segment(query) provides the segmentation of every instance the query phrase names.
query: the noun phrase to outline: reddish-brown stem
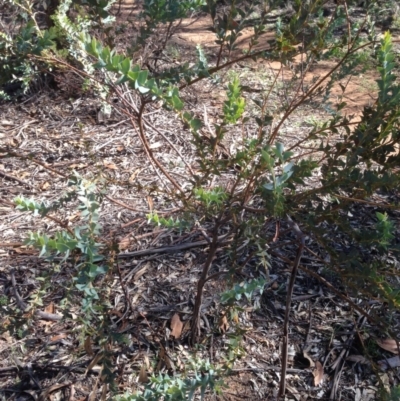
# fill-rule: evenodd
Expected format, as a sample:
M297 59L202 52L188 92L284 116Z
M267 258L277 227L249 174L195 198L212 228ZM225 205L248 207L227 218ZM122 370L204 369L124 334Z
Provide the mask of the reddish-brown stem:
M286 305L285 316L283 326L283 333L282 356L282 362L281 377L279 395L281 397L283 397L285 392L286 386L286 372L287 368L288 348L289 321L290 311L295 280L297 275L297 272L303 252L305 244L305 237L296 223L293 222L289 216L288 217L290 222L296 235L299 242L299 246L297 252L290 277L287 294L286 301Z
M358 120L357 122L353 122L343 123L327 127L324 128L316 131L317 132L312 132L304 138L300 140L286 150L290 151L296 148L303 143L309 140L310 139L310 135L317 135L325 131L330 129L337 128L345 127L351 125L355 125L359 123Z
M159 161L155 158L148 142L144 131L143 122L143 114L145 106L145 102L142 102L139 110L138 117L139 136L140 138L146 153L148 157L162 172L167 178L174 187L182 194L184 194L183 190L180 186L170 175ZM134 121L131 117L131 124L134 125Z
M290 106L281 119L277 126L274 130L268 142L270 145L274 142L278 134L279 130L282 125L293 112L310 97L336 70L338 70L345 61L349 56L357 51L374 43L377 41L372 41L362 45L355 49L348 51L340 61L327 73L313 85L311 89L309 89L307 93L302 96L298 102L292 106Z
M207 259L204 264L202 272L199 280L197 284L197 290L194 308L191 326L191 339L192 346L196 344L199 335L200 329L200 313L202 302L202 298L204 286L207 280L207 277L218 247L218 233L219 223L217 222L214 228L212 240L208 254Z

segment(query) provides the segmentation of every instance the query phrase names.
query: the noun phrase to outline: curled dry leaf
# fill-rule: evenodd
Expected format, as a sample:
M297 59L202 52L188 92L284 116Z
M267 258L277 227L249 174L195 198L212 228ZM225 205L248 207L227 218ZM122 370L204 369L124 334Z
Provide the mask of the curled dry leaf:
M307 352L304 351L303 353L303 357L309 362L309 366L310 368L314 368L315 366L315 364L311 357L309 356Z
M39 400L53 399L51 397L51 393L56 391L64 387L69 386L70 386L70 383L69 382L65 382L67 383L57 384L53 385L43 390L41 394L40 395ZM37 399L37 395L34 396L30 393L34 399Z
M398 354L398 348L396 340L389 338L385 338L387 339L377 339L376 341L379 346L383 349L392 353L397 354Z
M223 313L220 319L219 324L219 328L221 332L221 333L225 333L229 328L229 324L225 313Z
M182 333L183 325L182 321L181 321L179 316L176 312L172 317L170 325L171 329L171 336L175 338L175 339L179 339Z
M314 378L314 385L317 386L323 381L324 372L323 365L318 361L316 361L315 364L315 368L313 372Z

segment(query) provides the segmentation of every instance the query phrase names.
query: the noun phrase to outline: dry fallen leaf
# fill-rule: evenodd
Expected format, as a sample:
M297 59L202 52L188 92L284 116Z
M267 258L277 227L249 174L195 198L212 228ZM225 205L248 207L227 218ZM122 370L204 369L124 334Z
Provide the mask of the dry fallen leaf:
M51 396L51 393L62 388L70 385L69 381L65 383L53 385L43 390L38 399L36 395L36 397L32 397L35 399L37 399L40 401L48 400Z
M163 145L163 143L161 142L157 142L149 145L150 149L154 150L155 149L161 148Z
M140 269L136 272L133 278L133 282L134 282L138 281L140 277L142 277L151 265L150 262L148 262Z
M120 251L124 250L129 249L130 245L131 245L130 234L129 235L121 239L118 244L118 247Z
M296 355L296 350L294 346L292 344L288 346L287 359L288 363L292 364Z
M84 344L84 348L86 352L89 356L93 356L94 354L92 347L90 335L85 338Z
M191 322L190 320L186 320L184 324L183 331L182 329L182 334L185 335L190 331Z
M41 185L41 189L44 190L46 190L52 185L47 181L45 182Z
M98 376L95 383L94 382L94 387L93 385L91 386L92 390L87 399L89 401L94 401L96 398L97 393L98 389L99 379L100 381L100 375L98 375Z
M101 351L99 351L97 355L92 359L87 368L85 372L85 375L87 375L89 371L93 369L96 365L103 357L103 352Z
M349 355L346 359L347 361L354 362L362 364L369 364L370 362L364 356L360 355Z
M80 218L81 214L80 212L75 212L77 213L74 213L68 217L66 218L71 222L79 218Z
M161 350L160 348L159 357L159 363L158 363L156 368L156 372L160 371L164 365L166 366L168 370L175 371L175 368L172 361L169 356L168 356L164 346L161 344L160 343Z
M52 302L47 306L45 307L44 312L54 314L55 312L55 307L53 302Z
M309 362L309 368L313 368L315 367L315 363L312 359L307 353L308 352L303 352L303 355L305 359Z
M108 388L108 384L106 383L104 383L102 387L101 401L106 401L107 397Z
M139 383L146 383L148 382L148 378L146 366L144 363L141 367L139 375Z
M13 341L13 339L9 332L10 331L4 331L0 336L0 338L4 339L7 343L11 344ZM4 325L3 321L2 324L3 322L3 327L7 327L9 324Z
M400 358L399 356L395 356L395 357L388 358L384 360L378 361L378 363L381 369L384 370L385 370L390 367L391 368L395 368L400 366Z
M147 354L145 354L144 357L144 364L146 367L146 368L151 370L150 365L150 363L149 358Z
M50 340L50 342L57 342L62 339L67 337L67 334L66 333L62 333L51 337Z
M314 385L317 386L323 381L324 372L323 365L318 361L316 361L315 364L315 368L313 372L314 378Z
M183 324L178 314L176 312L172 317L170 325L171 329L171 337L172 335L175 339L179 339L181 335L183 327Z
M154 203L151 197L149 196L147 196L147 200L150 211L152 212L154 204Z
M380 380L383 385L383 386L388 393L390 393L390 381L389 376L385 373L380 373L379 376L380 376Z
M118 170L118 168L115 164L111 162L103 161L103 163L106 168L114 170Z
M392 353L397 354L398 354L398 349L397 344L395 340L390 338L385 338L387 339L377 339L376 341L379 346L383 349Z
M222 333L225 333L229 328L229 324L225 312L221 317L219 323L219 328Z
M143 168L139 168L137 169L133 172L129 178L129 181L132 182L136 179L139 174L145 169Z

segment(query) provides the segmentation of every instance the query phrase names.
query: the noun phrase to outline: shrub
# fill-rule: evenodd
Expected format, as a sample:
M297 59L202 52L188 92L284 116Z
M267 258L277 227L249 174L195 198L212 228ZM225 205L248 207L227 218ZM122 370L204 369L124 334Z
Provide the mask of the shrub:
M397 308L400 301L398 290L387 276L384 256L400 254L389 212L397 205L371 201L371 197L380 192L395 191L399 185L399 108L400 92L394 71L395 66L391 35L387 33L378 41L371 15L366 15L361 23L349 24L346 6L341 3L336 6L330 18L324 17L320 1L293 1L291 14L275 21L275 40L258 50L260 39L270 14L282 2L270 2L270 8L259 13L259 18L251 21L255 33L243 55L234 59L232 54L243 29L262 3L232 1L225 11L217 11L214 1L144 0L142 17L146 21L130 51L145 53L146 44L160 27L167 27L166 39L154 52L163 51L177 21L190 11L202 9L211 16L219 50L213 67L201 47L197 47L197 61L163 69L156 64L134 64L131 58L91 32L93 18L72 23L66 14L72 2L63 0L54 17L55 27L41 31L31 14L17 36L6 38L5 61L15 52L21 60L11 67L14 71L29 60L29 66L60 65L86 77L102 94L105 103L110 93L120 100L118 108L134 125L149 161L167 182L164 196L181 207L174 217L163 218L154 213L147 216L152 223L181 231L198 226L209 242L209 251L198 282L191 326L190 344L196 345L201 334L199 321L204 286L211 279L224 275L233 286L223 299L228 309L234 310L234 300L261 282L235 287L236 277L251 259L266 273L272 256L277 254L268 247L279 235L281 222L287 222L289 229L297 236L298 268L304 247L304 233L312 237L331 258L326 267L337 273L346 289L360 295L376 297ZM102 307L98 302L96 279L107 272L100 250L98 216L101 197L90 183L76 177L71 181L75 189L57 203L49 206L20 198L15 201L20 209L45 215L74 196L80 203L87 224L71 233L64 232L51 237L32 233L28 243L41 248L41 253L63 253L65 258L78 251L81 255L74 279L77 288L84 293L83 309L89 321ZM248 113L250 99L245 97L245 87L236 75L227 85L226 97L217 122L210 126L205 118L199 119L190 111L181 92L199 82L219 82L218 72L247 59L277 60L294 70L290 95L284 93L280 104L273 104L271 92L280 88L276 77L267 92L251 98L254 113ZM156 158L148 142L146 108L156 101L162 102L166 113L174 113L179 119L196 152L197 171L186 164L187 181L183 185L174 178L169 168ZM339 81L344 95L345 87L341 82L362 70L366 55L373 57L379 76L377 101L365 110L356 124L342 113L346 103L340 99L335 105L330 99L332 86ZM203 397L206 386L214 383L208 366L208 374L182 377L154 376L142 394L128 395L120 400L153 399L182 399L193 396L194 389L201 387ZM326 112L326 121L320 122L288 148L284 144L282 130L296 112L316 104ZM374 204L379 210L375 215L375 225L367 229L354 227L348 207L352 202ZM210 271L220 243L228 239L229 270L213 275ZM333 56L336 63L324 74L305 85L305 73L317 63ZM234 132L238 137L235 148L220 157L226 137ZM272 221L276 227L275 238L265 236L267 223ZM304 61L294 68L294 57L301 53ZM340 237L349 245L345 248L338 247L335 239ZM21 38L35 31L37 35L26 42ZM55 38L66 47L55 49ZM207 141L204 137L204 126L211 133ZM246 244L246 254L240 252L242 243ZM375 252L365 257L366 248ZM10 82L13 71L5 80ZM57 56L63 51L63 60Z

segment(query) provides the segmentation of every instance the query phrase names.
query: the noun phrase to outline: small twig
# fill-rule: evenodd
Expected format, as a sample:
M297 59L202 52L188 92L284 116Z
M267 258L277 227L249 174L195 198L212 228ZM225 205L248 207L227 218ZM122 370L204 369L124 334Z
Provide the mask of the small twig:
M275 235L272 241L273 242L277 242L278 238L279 238L280 226L280 220L278 219L277 218L276 225Z
M347 52L340 61L321 78L315 82L307 92L296 103L291 105L286 111L280 121L275 128L272 135L269 140L267 144L272 144L275 140L278 134L281 127L291 114L301 105L314 94L317 89L321 87L323 83L337 71L351 55L365 47L372 45L379 41L372 41L361 45L358 47Z
M157 166L158 168L175 188L183 195L184 191L180 185L173 179L169 173L154 155L152 150L147 140L144 130L144 126L143 115L146 103L142 102L139 109L138 118L138 130L139 136L149 160ZM135 123L132 117L131 119L132 126L135 126Z
M28 309L28 304L23 300L18 291L16 282L15 277L15 273L14 269L11 269L10 273L11 277L11 282L13 287L14 293L15 298L18 306L21 311L24 312ZM57 314L50 313L39 311L35 311L35 315L36 315L42 319L49 320L57 321L62 319L62 316Z
M341 291L331 284L324 278L319 274L313 271L302 265L299 265L299 269L310 275L322 283L340 298L347 302L350 306L356 310L370 321L379 326L384 323L382 320L369 314L365 310L360 307L353 301L347 296L342 293ZM279 258L287 263L291 263L290 259L289 259L282 255L272 250L267 250L270 254ZM394 333L390 332L388 333L392 335ZM396 338L396 335L393 335L393 338Z
M347 5L347 1L343 1L342 3L344 7L346 15L347 22L348 36L347 40L348 44L348 51L352 50L351 49L351 30L350 19Z
M288 332L290 309L292 300L293 292L294 285L298 269L303 252L305 244L305 237L296 223L287 215L290 224L291 224L299 242L299 246L297 252L290 277L286 301L286 307L283 328L282 360L281 376L279 394L282 398L285 394L286 384L287 360L288 356Z
M11 282L13 287L14 293L15 298L18 306L20 310L24 312L27 308L28 306L22 298L19 293L17 287L15 277L15 273L14 269L11 269L10 273L11 277Z
M54 321L58 321L62 319L62 316L58 314L49 313L41 311L35 311L35 314L42 319L47 320Z
M189 163L187 161L169 138L148 121L144 118L143 117L144 124L148 126L160 135L162 136L175 152L176 152L188 169L191 175L194 176L195 174Z
M258 373L262 373L268 370L278 371L282 369L278 366L271 366L263 365L262 368L244 368L232 369L231 372L235 373L239 373L248 371ZM289 373L303 373L306 371L303 369L287 368L286 372Z
M21 184L22 185L27 187L31 189L34 189L34 187L27 183L23 181L18 178L8 174L2 170L0 168L0 175L9 180L15 181Z
M210 244L211 244L211 240L210 238L202 227L199 227L199 229L206 241Z
M69 234L74 237L75 235L74 231L68 227L68 223L60 220L59 219L49 215L46 215L43 217L47 218L52 221L56 223L61 227L67 231L68 231Z
M105 198L114 203L129 210L130 210L141 213L151 213L151 211L149 209L145 210L140 209L127 205L127 204L113 198L108 195L105 195ZM167 211L157 211L157 214L161 214L166 215L171 214L180 210L182 210L179 208L175 208Z
M69 384L70 388L70 393L68 401L74 401L75 399L75 388L74 384L70 383L72 384Z
M0 247L24 247L25 244L21 242L19 243L15 242L17 243L4 243L0 242Z
M213 280L213 279L225 274L229 274L231 272L228 270L224 270L226 271L221 271L211 275L207 277L206 281L204 282L207 282L211 280Z
M209 245L208 241L204 240L200 240L202 241L198 241L187 243L171 246L147 249L131 252L118 254L118 258L121 259L131 258L139 256L143 256L160 253L168 253L177 252L188 249L202 246ZM226 243L232 241L232 239L228 239L226 235L218 236L218 244Z
M340 199L351 202L356 202L365 204L370 206L382 208L387 208L396 210L400 210L400 207L397 205L386 205L381 203L373 202L367 200L349 197L335 194L333 196Z
M125 284L126 282L123 277L121 269L118 262L118 256L115 260L118 275L120 282L120 284L125 296L125 306L124 317L128 314L130 310L133 311L131 301L129 296L129 292ZM113 254L115 255L114 251Z
M1 156L3 157L8 156L16 157L25 160L29 160L37 164L54 173L65 178L68 178L68 176L50 167L49 165L34 158L29 155L24 155L20 153L4 148L0 147L0 151L1 153L5 153L6 154Z
M219 242L218 229L222 221L217 220L213 230L212 242L209 244L210 248L209 247L208 255L203 267L202 272L197 284L197 290L194 308L191 325L190 341L193 347L195 344L200 333L200 316L204 286L207 280L208 273L210 269L216 253L218 248Z
M354 325L355 328L352 333L349 337L347 341L338 358L337 358L332 366L332 369L335 369L334 378L332 382L330 396L330 400L334 400L337 399L337 391L344 365L350 351L350 349L354 341L356 332L358 333L358 329L362 327L366 320L364 316L361 316L358 320Z

